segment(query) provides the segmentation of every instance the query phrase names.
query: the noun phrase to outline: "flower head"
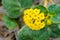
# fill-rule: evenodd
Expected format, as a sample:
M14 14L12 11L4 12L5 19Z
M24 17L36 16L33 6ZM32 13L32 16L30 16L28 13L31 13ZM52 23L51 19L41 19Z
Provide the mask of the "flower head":
M52 21L48 19L51 17L49 15L45 16L46 15L42 12L40 12L40 9L35 8L37 9L31 9L33 8L24 10L24 14L23 19L25 23L30 29L35 30L40 30L44 28L47 22L48 25L51 25ZM46 21L46 22L45 23L45 21Z
M23 18L25 23L30 29L35 30L39 30L44 28L45 27L45 23L44 22L40 22L45 19L45 17L44 13L40 13L40 9L28 9L24 11L24 15Z

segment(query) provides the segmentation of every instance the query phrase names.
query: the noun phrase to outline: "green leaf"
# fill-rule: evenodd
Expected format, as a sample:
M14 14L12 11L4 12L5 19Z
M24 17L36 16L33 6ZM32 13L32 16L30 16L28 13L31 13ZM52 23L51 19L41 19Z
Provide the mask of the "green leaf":
M17 18L22 14L21 11L21 6L18 0L2 0L3 7L5 8L8 16L12 18Z
M60 37L60 30L57 24L53 24L49 26L50 30L50 37L57 38L55 37Z
M60 23L60 6L55 4L53 5L52 5L48 7L49 13L50 14L54 15L53 16L51 19L53 23Z
M16 21L14 20L9 18L8 16L4 15L3 18L2 18L5 25L9 30L11 30L17 27L18 25Z
M49 36L48 32L45 28L41 30L37 30L36 32L36 30L32 30L26 26L24 26L19 30L18 35L18 40L48 40L48 36Z
M18 0L20 3L23 9L24 8L30 8L33 4L34 0Z
M40 11L46 13L44 14L48 14L48 10L43 6L42 5L38 5L33 8L36 8L40 9Z
M55 11L57 7L57 5L55 4L51 5L48 7L48 9L49 13L55 15L56 14Z
M52 22L58 24L56 23L60 23L60 16L56 15L51 18Z
M60 24L58 24L58 28L60 29Z

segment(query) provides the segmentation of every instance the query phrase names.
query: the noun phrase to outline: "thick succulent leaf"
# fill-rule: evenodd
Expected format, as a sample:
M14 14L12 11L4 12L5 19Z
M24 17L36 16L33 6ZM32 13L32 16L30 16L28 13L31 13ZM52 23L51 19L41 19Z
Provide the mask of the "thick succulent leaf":
M41 30L37 31L36 30L32 30L26 26L24 26L19 30L18 35L18 40L48 40L48 36L49 36L48 32L45 28Z
M50 33L50 37L57 38L55 37L60 37L60 30L57 24L53 24L49 26Z
M3 18L2 18L5 25L9 30L11 30L17 27L18 25L16 21L9 18L8 16L4 15Z
M58 24L58 28L60 29L60 24Z
M30 8L33 4L34 0L18 0L23 8Z
M52 22L58 24L56 23L60 23L60 16L56 15L52 17L51 18Z
M20 16L21 15L21 11L19 10L21 10L21 6L18 0L2 0L3 7L5 8L8 13L7 14L8 16L12 18L16 18Z
M49 13L52 14L56 14L55 11L57 7L57 5L55 4L51 5L48 7L48 9Z
M60 23L60 6L55 4L53 5L52 5L48 7L49 13L50 14L54 15L53 16L51 19L53 23Z
M40 11L46 13L44 14L48 14L48 10L43 6L42 5L38 5L33 8L36 8L40 9Z

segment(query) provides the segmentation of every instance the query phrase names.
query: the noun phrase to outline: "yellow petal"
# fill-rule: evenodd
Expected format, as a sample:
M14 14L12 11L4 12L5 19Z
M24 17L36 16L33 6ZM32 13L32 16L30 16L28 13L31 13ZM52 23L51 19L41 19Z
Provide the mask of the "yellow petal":
M48 19L47 22L48 25L51 25L52 23L52 21Z

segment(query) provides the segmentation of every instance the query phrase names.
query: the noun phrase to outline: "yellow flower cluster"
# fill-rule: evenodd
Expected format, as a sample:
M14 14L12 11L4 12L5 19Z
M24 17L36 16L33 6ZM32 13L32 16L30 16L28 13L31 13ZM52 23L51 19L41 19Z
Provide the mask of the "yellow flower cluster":
M45 23L44 18L45 20L45 14L42 12L40 12L40 9L31 9L33 8L24 10L24 14L23 19L25 23L30 29L35 30L39 30L44 28L45 27ZM49 24L49 21L48 22Z
M47 24L50 25L52 24L52 22L49 18L52 16L48 15L46 17Z

